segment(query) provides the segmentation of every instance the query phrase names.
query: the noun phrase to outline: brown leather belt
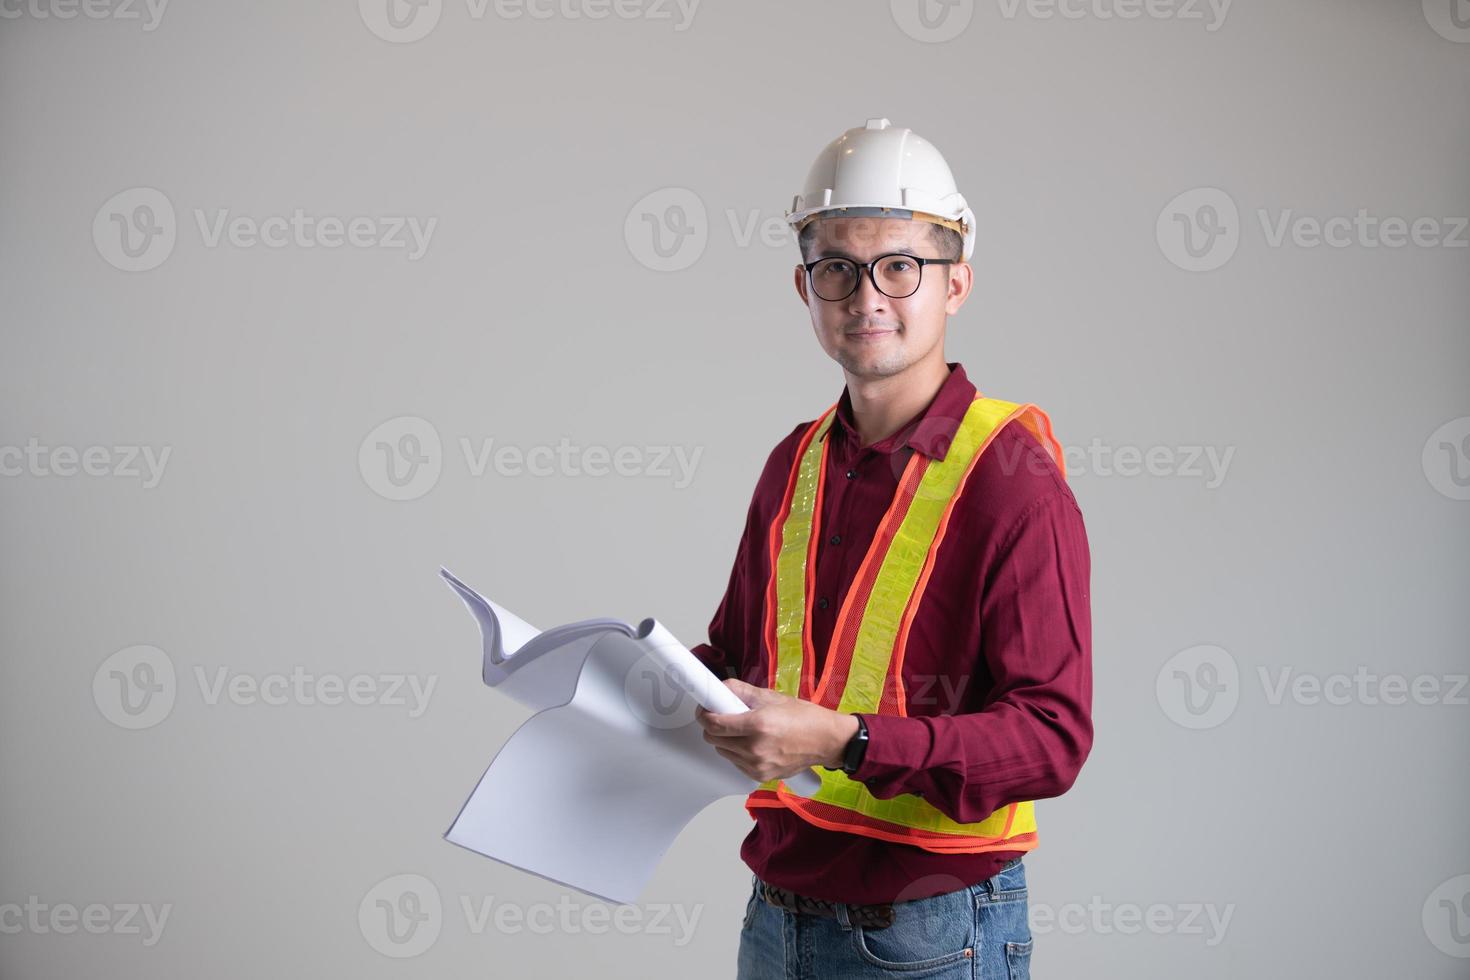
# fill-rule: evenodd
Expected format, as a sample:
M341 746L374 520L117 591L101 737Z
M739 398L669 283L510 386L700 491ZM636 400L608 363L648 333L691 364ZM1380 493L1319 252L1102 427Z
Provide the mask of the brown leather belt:
M829 917L836 917L836 907L841 904L807 897L758 880L758 895L770 905L791 911ZM849 920L867 930L876 930L886 928L893 923L894 911L891 903L866 905L847 905Z

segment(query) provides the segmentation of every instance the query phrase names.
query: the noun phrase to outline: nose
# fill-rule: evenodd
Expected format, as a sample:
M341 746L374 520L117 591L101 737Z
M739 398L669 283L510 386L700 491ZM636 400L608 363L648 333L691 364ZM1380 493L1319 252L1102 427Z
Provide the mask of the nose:
M877 289L873 276L873 271L870 267L860 268L857 287L847 300L849 312L856 314L866 313L870 314L886 311L888 297Z

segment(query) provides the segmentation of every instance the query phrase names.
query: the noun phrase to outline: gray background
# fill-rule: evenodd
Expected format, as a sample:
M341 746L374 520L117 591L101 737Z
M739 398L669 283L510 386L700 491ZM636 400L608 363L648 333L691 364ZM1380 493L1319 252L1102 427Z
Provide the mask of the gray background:
M755 477L774 442L837 398L843 384L791 289L792 242L741 238L746 222L778 222L820 146L870 116L887 116L938 144L979 216L975 294L949 326L947 349L987 394L1042 405L1069 450L1093 553L1096 748L1072 792L1037 806L1044 843L1029 859L1038 976L1470 976L1469 723L1462 602L1470 583L1468 249L1450 244L1271 244L1280 217L1453 218L1470 214L1470 39L1445 0L1238 0L1220 22L1204 4L1122 20L1117 0L1089 0L1077 18L998 0L959 3L919 28L914 4L702 2L691 18L648 0L604 19L509 17L451 0L419 10L418 41L385 27L384 2L170 4L150 31L147 8L98 7L67 20L65 0L39 0L0 22L0 448L48 447L0 480L0 903L109 909L99 935L30 924L0 933L0 977L529 976L731 976L749 875L736 851L751 822L736 797L709 808L679 838L642 898L643 926L597 935L577 917L599 902L453 847L440 837L496 749L527 714L480 683L474 625L435 573L441 562L537 626L597 615L657 616L688 644L699 643L725 583ZM195 217L291 215L437 220L428 249L209 245ZM437 685L419 717L402 705L207 697L222 676L416 677ZM634 448L625 474L471 472L461 445ZM1284 670L1321 681L1360 670L1438 686L1430 704L1382 704L1371 684L1334 705L1271 692ZM112 676L142 645L173 669L171 709L138 730L123 727ZM443 903L415 959L372 932L373 908L410 875ZM419 444L438 478L398 501L369 435L385 422L388 443L430 426L442 448ZM176 243L148 238L147 271L127 271L111 215L133 216L139 187L168 199ZM566 896L573 927L475 926L461 906L553 907ZM1209 220L1212 187L1238 209L1195 272L1174 229ZM170 907L159 941L126 930L115 905ZM124 467L127 446L171 452L156 486ZM1092 466L1087 447L1109 454L1156 451L1153 473ZM649 221L693 229L666 263L652 247ZM657 465L658 446L700 453L691 482ZM1187 464L1204 449L1233 453L1222 480ZM698 920L691 936L652 915L672 902ZM93 446L96 475L57 473Z

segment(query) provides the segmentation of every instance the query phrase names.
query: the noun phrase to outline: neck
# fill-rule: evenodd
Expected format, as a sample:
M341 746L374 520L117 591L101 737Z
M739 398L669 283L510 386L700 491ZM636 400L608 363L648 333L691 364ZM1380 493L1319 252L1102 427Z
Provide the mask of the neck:
M940 356L919 361L897 374L881 378L869 379L847 375L848 394L861 445L865 447L890 436L919 414L933 399L951 372L942 352Z

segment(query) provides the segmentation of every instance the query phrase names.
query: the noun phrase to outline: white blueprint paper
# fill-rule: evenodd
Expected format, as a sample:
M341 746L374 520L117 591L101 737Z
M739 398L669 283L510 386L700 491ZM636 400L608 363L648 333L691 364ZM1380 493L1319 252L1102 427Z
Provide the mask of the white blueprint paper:
M749 708L655 619L645 619L636 627L616 619L595 619L539 631L442 569L440 573L464 601L481 628L483 681L537 712L503 744L444 837L455 844L586 893L618 903L634 903L661 858L686 824L709 803L726 796L747 794L758 785L707 744L693 714L696 702L723 714ZM810 795L820 783L814 771L785 780L788 789Z

